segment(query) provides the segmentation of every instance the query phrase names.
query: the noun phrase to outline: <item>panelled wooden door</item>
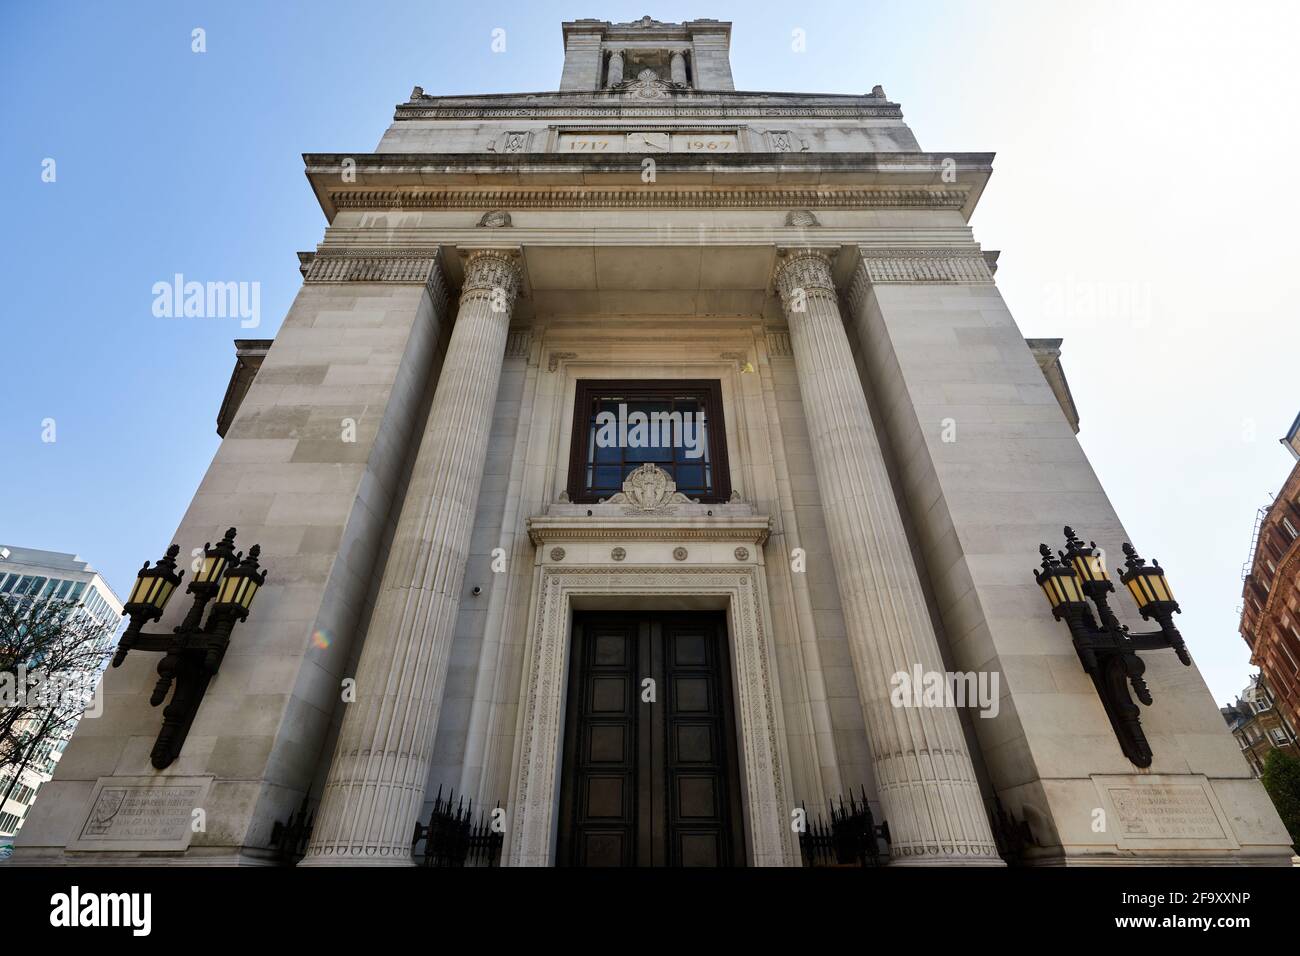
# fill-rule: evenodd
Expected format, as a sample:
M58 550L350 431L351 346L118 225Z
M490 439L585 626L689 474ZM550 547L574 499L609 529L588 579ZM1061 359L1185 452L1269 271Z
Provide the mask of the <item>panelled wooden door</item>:
M744 864L743 834L726 625L722 612L670 613L575 613L571 651L557 855L559 866L727 866Z

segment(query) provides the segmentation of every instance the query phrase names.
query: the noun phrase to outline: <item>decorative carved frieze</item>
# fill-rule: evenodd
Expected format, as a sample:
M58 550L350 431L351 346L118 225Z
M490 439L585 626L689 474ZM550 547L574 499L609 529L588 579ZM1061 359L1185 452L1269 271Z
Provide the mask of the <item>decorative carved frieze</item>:
M993 274L983 253L977 248L878 249L861 247L861 258L847 289L847 298L850 308L855 312L872 284L931 284L935 283L988 285L994 283Z
M465 189L417 187L386 189L347 189L329 193L335 209L460 209L508 206L517 209L682 208L738 209L825 208L856 210L885 208L962 209L970 196L965 188L930 189L924 188L845 188L723 189L658 188L651 190L629 186L603 187L579 186L557 186L508 189Z
M477 224L479 227L492 228L498 228L509 227L512 225L510 213L504 210L491 210L484 213Z
M861 269L866 271L868 280L875 283L991 283L993 278L986 259L978 248L964 249L954 248L902 249L885 250L862 248Z
M587 117L612 117L627 116L634 109L637 116L689 117L695 115L710 117L836 118L849 117L902 119L902 111L897 105L879 106L719 106L704 100L695 104L679 101L671 107L642 107L633 105L636 101L624 100L619 105L583 105L486 107L428 107L420 103L402 104L397 107L396 119L529 119ZM605 97L619 98L618 91L605 91ZM598 95L582 94L585 99L598 100Z
M309 258L300 255L300 267L304 272L304 283L368 282L425 283L431 278L439 254L437 249L387 248L365 248L321 249Z
M788 227L818 227L821 225L818 219L810 210L804 209L790 211L786 216L784 224Z

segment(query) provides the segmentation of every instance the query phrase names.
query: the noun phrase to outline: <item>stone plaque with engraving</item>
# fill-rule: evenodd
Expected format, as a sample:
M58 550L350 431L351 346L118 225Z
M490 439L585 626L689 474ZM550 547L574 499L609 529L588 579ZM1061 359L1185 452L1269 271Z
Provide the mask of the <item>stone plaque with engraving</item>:
M672 152L734 153L738 151L737 135L733 133L674 133L673 137Z
M69 850L96 851L184 850L188 847L195 829L196 809L203 809L213 776L126 777L101 777L97 781L76 838L67 845Z
M635 131L631 132L561 132L558 137L556 147L559 152L614 153L628 152L637 153L671 152L733 153L739 150L738 134L734 132L702 133L654 131Z
M1113 835L1121 848L1144 849L1174 848L1235 849L1239 846L1207 779L1199 775L1095 775L1091 778L1100 791L1107 816L1107 832Z
M624 152L626 144L626 135L621 133L601 134L585 134L563 133L559 136L558 145L559 151L570 152L603 153Z

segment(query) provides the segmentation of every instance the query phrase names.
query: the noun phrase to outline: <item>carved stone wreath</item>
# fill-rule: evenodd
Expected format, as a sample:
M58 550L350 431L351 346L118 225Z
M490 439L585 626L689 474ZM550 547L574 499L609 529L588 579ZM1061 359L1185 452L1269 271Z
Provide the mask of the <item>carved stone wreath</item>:
M697 502L676 491L675 483L668 473L652 463L645 463L630 473L623 483L622 491L606 499L604 503L625 505L624 514L649 515L669 514L675 511L677 505Z

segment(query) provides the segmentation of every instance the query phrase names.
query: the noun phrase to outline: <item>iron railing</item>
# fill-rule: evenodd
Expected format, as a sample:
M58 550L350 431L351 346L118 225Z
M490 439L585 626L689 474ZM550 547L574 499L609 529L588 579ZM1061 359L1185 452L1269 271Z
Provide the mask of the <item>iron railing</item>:
M417 865L431 867L498 866L505 833L496 821L497 813L490 814L487 820L474 818L472 802L467 805L463 798L456 802L453 794L444 798L440 787L427 824L416 823L412 837L411 848ZM277 821L272 828L270 847L281 864L294 865L304 857L313 831L315 812L310 806L308 797L304 797L301 807L285 821ZM423 849L417 849L423 841Z
M412 850L419 865L430 867L498 866L505 833L497 822L499 803L487 820L474 817L472 800L467 805L462 796L453 809L454 791L444 799L440 787L427 824L416 823L412 843ZM423 852L416 853L416 847L422 840L424 844Z
M834 800L828 802L829 823L819 816L815 820L809 817L805 806L799 842L804 865L810 867L842 866L847 867L879 866L888 861L888 849L882 854L879 841L883 840L887 847L891 839L887 820L876 825L863 788L860 801L850 792L847 807L842 795L837 808Z

